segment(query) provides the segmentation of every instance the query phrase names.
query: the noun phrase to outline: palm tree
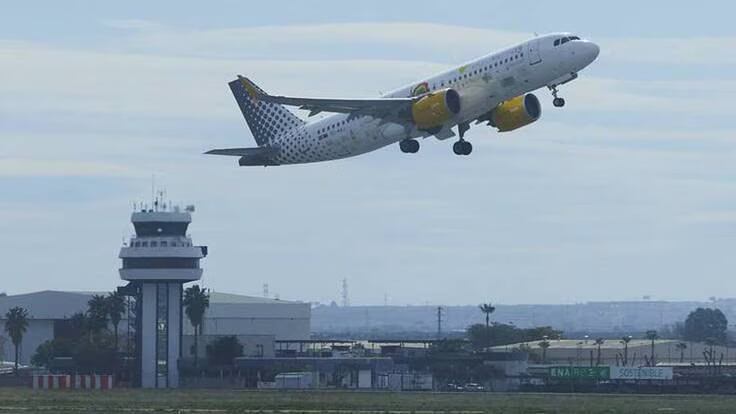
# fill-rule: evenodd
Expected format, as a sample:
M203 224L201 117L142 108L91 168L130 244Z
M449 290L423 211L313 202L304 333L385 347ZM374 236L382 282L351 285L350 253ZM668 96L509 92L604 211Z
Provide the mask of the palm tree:
M604 338L597 338L595 341L596 346L597 344L597 364L595 365L600 365L601 363L601 347L605 340Z
M675 346L680 352L680 363L683 363L684 361L684 353L686 348L687 350L687 344L684 342L680 342L675 345Z
M656 363L655 358L655 341L658 337L658 334L656 330L649 330L646 332L646 336L651 342L650 367L651 366L655 366Z
M5 316L6 321L5 326L5 330L10 337L15 349L15 364L14 366L16 375L18 375L19 355L19 348L22 342L23 337L29 325L29 315L27 310L21 307L14 307L9 309Z
M550 346L551 345L549 341L545 339L546 340L540 341L538 345L542 350L542 364L546 364L546 356L547 350Z
M185 312L194 329L194 350L195 358L194 363L196 368L198 362L198 339L201 334L201 330L204 314L209 305L209 294L207 289L203 289L198 285L194 285L187 288L184 293L183 305L185 308Z
M479 310L480 308L481 312L485 314L485 322L486 328L489 328L490 324L490 315L495 312L496 308L490 303L486 303L488 304L483 304L479 305Z
M126 305L124 296L118 292L113 292L108 295L106 299L107 305L107 312L114 327L114 338L115 350L118 351L118 341L119 337L118 330L119 324L126 309Z
M108 321L108 301L106 297L102 295L94 295L88 302L88 309L87 313L88 321L88 327L90 335L90 341L93 341L94 334L101 331L107 327Z
M628 365L628 345L632 338L631 336L625 336L621 339L620 343L624 344L623 367Z

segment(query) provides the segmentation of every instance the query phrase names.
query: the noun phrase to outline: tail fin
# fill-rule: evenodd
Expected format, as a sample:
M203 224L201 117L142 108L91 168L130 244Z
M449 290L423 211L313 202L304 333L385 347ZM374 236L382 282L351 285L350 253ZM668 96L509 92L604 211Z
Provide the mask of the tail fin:
M258 99L258 93L266 94L265 92L248 79L240 76L229 83L230 88L251 131L258 145L263 146L268 145L274 137L282 133L305 124L306 123L281 105L260 101Z

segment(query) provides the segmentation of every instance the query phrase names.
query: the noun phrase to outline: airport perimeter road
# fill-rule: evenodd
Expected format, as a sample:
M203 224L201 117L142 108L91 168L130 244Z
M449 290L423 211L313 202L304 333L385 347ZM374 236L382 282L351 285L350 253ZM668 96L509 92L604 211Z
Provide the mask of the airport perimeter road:
M158 412L191 413L294 413L298 412L367 413L505 413L733 413L736 406L736 397L709 395L666 395L538 394L452 393L400 393L332 391L257 391L229 390L191 390L159 391L147 390L79 391L35 391L24 388L0 388L0 413L154 413Z

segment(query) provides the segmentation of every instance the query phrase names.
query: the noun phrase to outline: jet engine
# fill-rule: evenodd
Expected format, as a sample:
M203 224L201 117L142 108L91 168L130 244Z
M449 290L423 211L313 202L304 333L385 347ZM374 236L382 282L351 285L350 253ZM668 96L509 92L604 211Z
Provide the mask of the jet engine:
M458 92L453 89L445 89L422 97L413 104L411 110L412 119L419 130L435 130L442 127L445 122L460 112L460 98Z
M485 117L491 126L497 128L499 132L506 132L515 130L532 123L538 120L541 115L541 106L537 97L533 94L527 94L511 99L500 104L495 108Z

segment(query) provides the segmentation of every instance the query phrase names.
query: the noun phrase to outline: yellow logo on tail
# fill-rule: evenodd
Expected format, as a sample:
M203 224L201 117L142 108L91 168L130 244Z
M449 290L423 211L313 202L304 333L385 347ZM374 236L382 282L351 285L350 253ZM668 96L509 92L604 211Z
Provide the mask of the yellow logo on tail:
M242 76L238 75L238 77L240 80L243 86L250 97L254 102L258 102L258 96L259 94L254 84L248 79Z

